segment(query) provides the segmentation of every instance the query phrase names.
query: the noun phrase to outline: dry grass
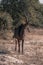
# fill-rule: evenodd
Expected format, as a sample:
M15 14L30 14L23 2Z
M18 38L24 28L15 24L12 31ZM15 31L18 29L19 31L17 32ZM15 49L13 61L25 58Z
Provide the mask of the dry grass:
M33 30L30 31L34 31L29 33L25 31L26 34L25 35L24 48L24 54L22 56L21 52L19 55L18 53L14 51L14 44L15 44L14 40L6 40L0 39L0 51L6 52L6 54L4 53L0 54L0 65L43 65L43 34L39 34L42 33L43 33L43 30L39 29L38 30L37 29ZM35 31L36 31L36 32L35 33ZM8 54L8 52L9 52L9 53Z

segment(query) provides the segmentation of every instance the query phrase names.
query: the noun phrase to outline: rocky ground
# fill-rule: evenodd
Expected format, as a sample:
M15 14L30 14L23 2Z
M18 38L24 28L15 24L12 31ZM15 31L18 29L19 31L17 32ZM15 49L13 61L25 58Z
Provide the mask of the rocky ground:
M14 40L9 39L11 40L6 40L0 39L0 65L43 65L43 30L39 29L36 30L35 28L33 32L33 30L29 31L31 32L29 33L25 31L26 33L24 39L25 39L24 44L24 54L20 53L19 55L17 51L15 53L14 48L15 44Z

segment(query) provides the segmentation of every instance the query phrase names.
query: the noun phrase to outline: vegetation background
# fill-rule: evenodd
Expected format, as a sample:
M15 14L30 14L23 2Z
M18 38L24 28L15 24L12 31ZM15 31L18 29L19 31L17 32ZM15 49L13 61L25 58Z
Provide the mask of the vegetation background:
M43 27L43 5L39 3L39 0L2 0L0 4L0 13L3 12L3 13L7 12L12 18L12 25L11 23L12 27L14 26L18 27L17 26L21 25L22 22L20 22L21 17L22 17L26 16L28 21L29 25L31 25L35 27ZM7 15L6 13L6 16L4 14L2 14L3 16L0 15L0 30L3 24L8 25L4 27L9 28L7 27L10 23L9 24L7 18L9 17L6 17ZM2 22L2 20L3 20L3 21ZM3 22L4 21L6 22Z

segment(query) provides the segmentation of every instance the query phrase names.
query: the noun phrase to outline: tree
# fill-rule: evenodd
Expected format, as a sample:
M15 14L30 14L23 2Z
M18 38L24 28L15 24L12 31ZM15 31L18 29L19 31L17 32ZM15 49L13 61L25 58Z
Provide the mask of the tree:
M18 27L21 23L20 22L20 16L25 16L26 14L26 17L28 13L26 12L28 12L27 7L25 0L2 0L2 3L1 3L3 6L3 10L6 11L12 16L13 20L13 24L16 24L14 23L19 24Z
M43 5L40 5L38 0L2 0L2 3L1 3L3 6L3 11L7 11L11 16L13 19L13 25L17 24L18 26L21 25L22 22L20 22L21 16L26 16L28 20L28 23L36 26L43 26L42 24L43 22Z

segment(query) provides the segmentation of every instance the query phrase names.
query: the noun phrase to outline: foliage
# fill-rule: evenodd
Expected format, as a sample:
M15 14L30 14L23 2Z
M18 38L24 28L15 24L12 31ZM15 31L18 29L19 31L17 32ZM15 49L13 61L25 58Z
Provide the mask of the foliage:
M1 6L2 4L2 10L8 12L11 16L13 20L13 26L18 26L22 24L22 22L20 22L21 17L27 16L25 17L28 19L28 23L34 26L39 27L43 27L43 5L39 4L39 1L37 0L2 0Z

